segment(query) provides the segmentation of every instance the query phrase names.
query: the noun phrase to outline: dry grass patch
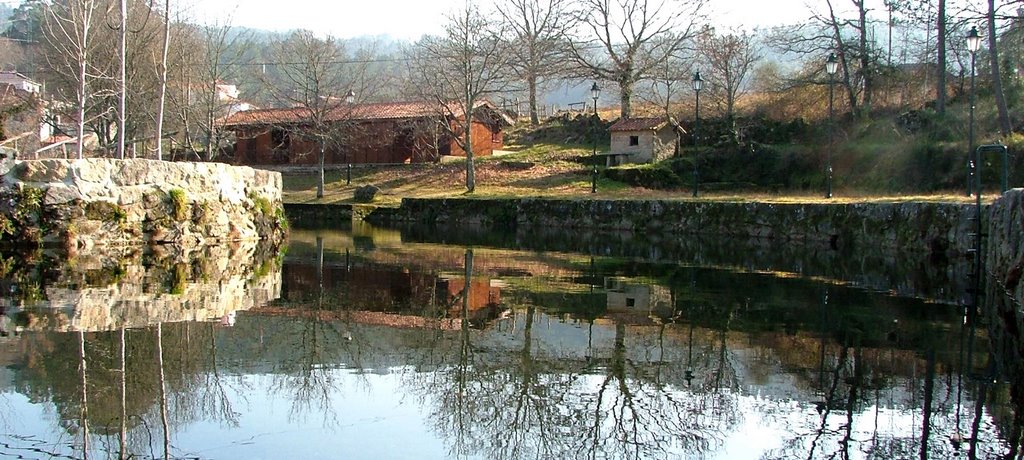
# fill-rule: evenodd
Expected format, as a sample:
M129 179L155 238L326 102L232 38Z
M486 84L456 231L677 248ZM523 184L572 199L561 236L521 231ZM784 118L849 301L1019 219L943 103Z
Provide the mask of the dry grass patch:
M581 161L591 154L590 150L579 148L561 148L549 145L538 145L523 149L509 148L514 152L506 155L479 158L476 163L476 191L470 195L465 191L465 161L461 159L434 164L355 166L352 171L351 183L347 185L345 169L329 171L326 176L325 197L316 199L316 172L311 170L284 172L284 201L294 203L352 203L356 187L373 184L383 190L374 203L382 205L398 205L404 197L429 198L523 198L527 197L573 199L638 199L693 200L689 187L673 190L653 190L630 186L604 178L599 181L597 194L592 194L590 168ZM956 192L927 195L874 195L837 190L833 199L826 199L819 193L778 193L706 192L697 199L731 202L803 203L839 204L854 203L941 202L972 203L973 199ZM997 195L993 190L985 196L987 203Z

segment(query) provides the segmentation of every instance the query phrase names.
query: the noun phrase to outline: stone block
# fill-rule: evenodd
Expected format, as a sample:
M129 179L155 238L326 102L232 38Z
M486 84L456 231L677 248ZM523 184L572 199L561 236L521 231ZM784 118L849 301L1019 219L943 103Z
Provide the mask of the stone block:
M111 160L93 159L88 159L84 160L77 160L72 163L74 169L73 174L73 179L75 183L85 182L86 183L107 185L110 181L111 171Z
M46 192L44 198L44 204L49 206L63 205L81 200L84 198L78 188L60 184L56 184L49 187Z
M152 162L145 160L125 160L114 163L113 173L111 177L112 182L118 186L132 186L148 184L154 182L150 175L151 169L157 162Z
M63 182L67 179L69 170L68 162L63 160L34 160L19 163L15 169L17 179L24 182L46 183L53 182Z

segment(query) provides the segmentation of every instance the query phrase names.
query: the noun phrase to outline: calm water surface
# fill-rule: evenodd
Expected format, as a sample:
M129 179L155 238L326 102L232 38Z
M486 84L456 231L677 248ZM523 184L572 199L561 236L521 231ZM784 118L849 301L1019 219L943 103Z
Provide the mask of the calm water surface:
M766 246L751 242L639 241L623 235L498 235L439 229L391 231L361 228L341 231L294 231L286 251L278 254L247 247L224 248L167 263L145 254L124 260L74 259L43 253L0 263L0 458L188 458L211 459L350 458L689 458L752 459L1018 457L1022 426L1019 323L996 305L965 316L963 263L911 255Z

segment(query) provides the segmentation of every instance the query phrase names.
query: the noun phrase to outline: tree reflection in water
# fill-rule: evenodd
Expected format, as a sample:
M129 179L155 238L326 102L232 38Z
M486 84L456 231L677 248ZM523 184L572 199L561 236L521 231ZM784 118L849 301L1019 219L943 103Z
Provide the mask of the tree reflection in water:
M413 407L413 422L449 458L922 458L1019 456L1021 432L1020 338L1015 306L993 311L986 322L963 325L952 306L788 275L604 257L396 243L392 246L310 239L290 252L282 301L241 314L237 326L184 322L101 332L32 332L21 339L24 355L13 382L17 391L52 408L61 430L79 441L74 451L89 457L172 457L201 450L187 440L199 430L210 430L233 447L270 445L258 437L282 426L303 427L288 441L321 435L319 448L328 449L352 437L392 422L391 406ZM253 405L286 401L288 412L278 420L252 420L251 414L273 418Z

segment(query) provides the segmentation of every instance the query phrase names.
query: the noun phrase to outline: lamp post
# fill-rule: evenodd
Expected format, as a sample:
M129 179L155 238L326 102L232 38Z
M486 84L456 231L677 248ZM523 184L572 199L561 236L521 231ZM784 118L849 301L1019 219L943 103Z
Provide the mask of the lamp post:
M354 104L355 100L355 95L354 91L350 89L346 95L344 99L349 108ZM351 158L348 158L349 160L346 170L346 185L351 185L351 175L352 167ZM345 155L348 157L349 155Z
M593 133L592 176L592 186L591 193L596 193L597 191L598 172L597 159L597 146L598 142L597 127L599 119L597 104L600 93L600 89L597 83L595 81L590 90L592 98L594 102L594 111L595 117L593 129Z
M692 86L695 92L696 100L695 108L694 139L694 143L693 178L694 184L692 196L695 198L699 196L699 154L697 149L699 145L700 101L700 91L703 85L703 80L698 70L694 75L692 81Z
M829 144L827 149L826 164L826 181L827 181L825 198L828 199L832 198L832 181L833 177L832 160L832 152L834 145L834 76L838 69L838 61L835 53L830 53L826 61L826 71L829 76Z
M975 102L975 72L976 52L980 49L981 41L981 37L976 26L973 25L966 38L967 47L971 55L970 84L969 110L968 161L967 196L971 196L973 183L972 179L977 169L977 160L974 148L974 124ZM979 193L975 189L973 193Z

